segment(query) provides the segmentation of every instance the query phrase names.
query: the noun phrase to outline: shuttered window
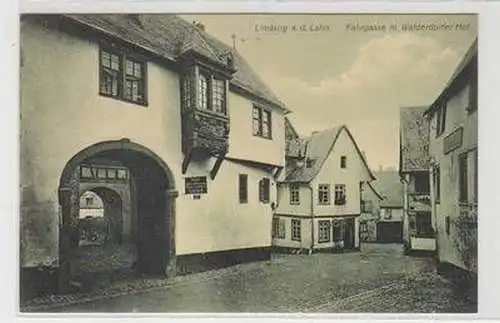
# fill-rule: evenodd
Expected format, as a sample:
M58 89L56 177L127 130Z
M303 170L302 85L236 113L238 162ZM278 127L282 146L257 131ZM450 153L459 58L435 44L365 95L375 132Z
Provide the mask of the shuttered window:
M263 178L263 179L259 181L259 201L265 203L269 203L270 199L270 179L268 178Z
M248 175L244 174L240 174L239 177L239 201L242 205L243 204L248 202Z

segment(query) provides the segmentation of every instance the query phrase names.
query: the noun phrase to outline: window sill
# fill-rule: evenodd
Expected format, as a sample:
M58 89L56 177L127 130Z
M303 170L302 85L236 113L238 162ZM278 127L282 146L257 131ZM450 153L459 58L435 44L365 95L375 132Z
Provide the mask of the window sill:
M147 101L141 102L131 100L120 97L107 94L100 92L99 94L100 96L128 103L144 107L148 107L148 103Z
M426 234L420 233L422 234L417 233L412 237L416 238L429 239L435 239L435 235L431 234Z
M467 106L466 111L468 115L472 114L478 110L478 109L477 107L473 108L468 108Z
M229 117L225 114L219 113L214 111L202 109L197 108L197 109L194 110L199 113L208 117L214 117L222 120L225 121L229 120Z
M253 137L257 137L257 138L269 140L273 140L272 135L271 137L267 137L260 135L253 134Z

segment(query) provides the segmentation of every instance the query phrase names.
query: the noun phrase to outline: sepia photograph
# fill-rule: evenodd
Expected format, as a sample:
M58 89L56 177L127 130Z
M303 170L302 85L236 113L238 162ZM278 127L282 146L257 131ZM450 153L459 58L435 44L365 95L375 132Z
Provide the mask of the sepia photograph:
M259 14L257 13L27 13L19 15L19 139L20 144L19 267L19 312L27 313L478 313L478 15L461 13L418 14L392 13Z

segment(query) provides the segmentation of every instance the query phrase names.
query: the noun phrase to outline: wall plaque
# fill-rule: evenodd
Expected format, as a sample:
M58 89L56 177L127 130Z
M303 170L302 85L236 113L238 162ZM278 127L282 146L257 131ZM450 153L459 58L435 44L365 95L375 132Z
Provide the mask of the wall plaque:
M189 177L185 178L185 194L195 194L193 195L206 194L207 192L207 180L206 176L199 176L195 177Z

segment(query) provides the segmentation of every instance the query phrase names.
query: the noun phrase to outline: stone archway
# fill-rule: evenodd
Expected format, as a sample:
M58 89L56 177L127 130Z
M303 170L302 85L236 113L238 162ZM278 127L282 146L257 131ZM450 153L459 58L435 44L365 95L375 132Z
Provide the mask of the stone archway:
M77 242L78 228L80 165L88 163L94 158L103 158L108 160L117 161L129 169L131 185L133 192L133 205L134 211L137 215L137 255L136 270L143 274L160 275L158 274L175 275L175 199L177 195L173 173L167 165L154 152L143 146L127 140L101 142L88 147L74 155L67 163L61 175L59 190L59 200L62 215L59 239L59 288L62 293L68 291L72 277L71 272L72 261L75 255L75 243Z

